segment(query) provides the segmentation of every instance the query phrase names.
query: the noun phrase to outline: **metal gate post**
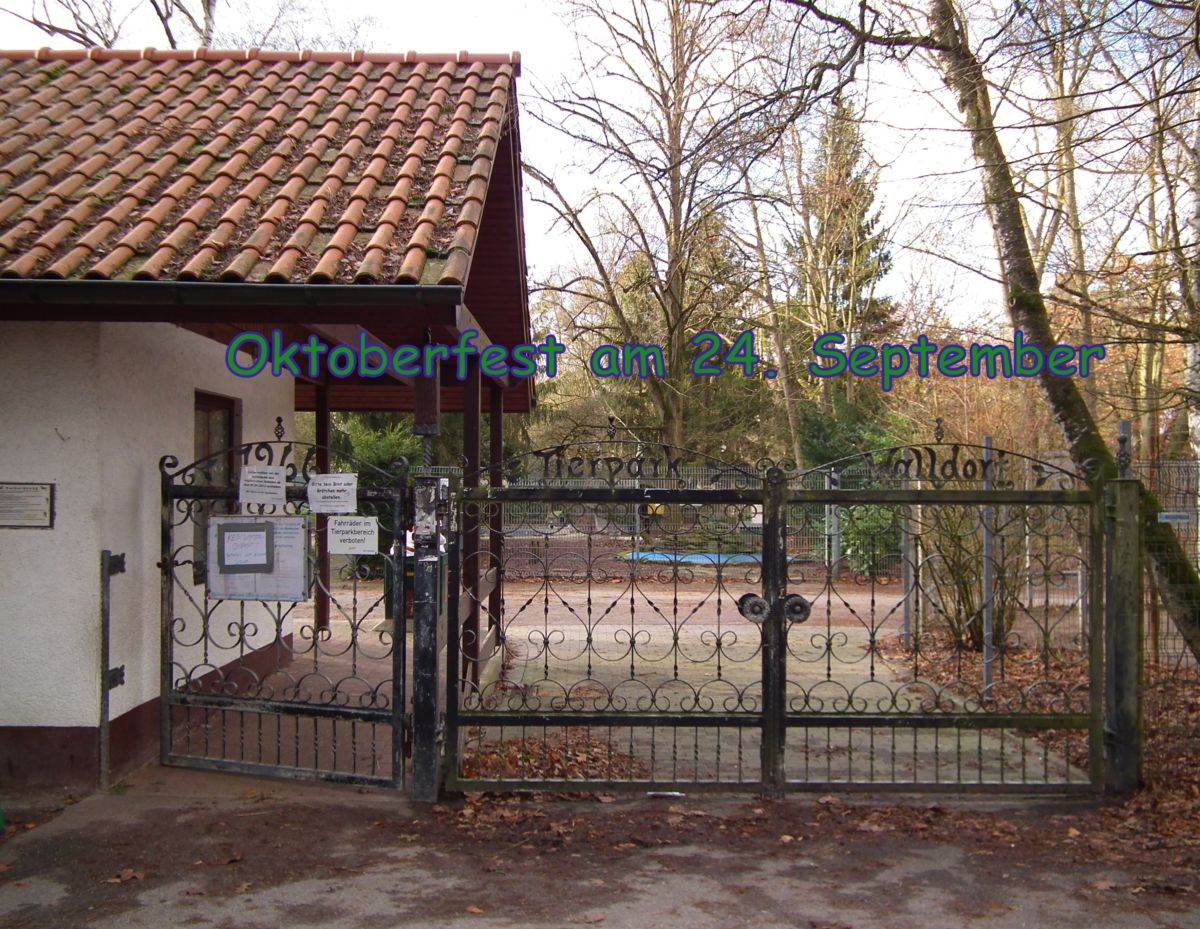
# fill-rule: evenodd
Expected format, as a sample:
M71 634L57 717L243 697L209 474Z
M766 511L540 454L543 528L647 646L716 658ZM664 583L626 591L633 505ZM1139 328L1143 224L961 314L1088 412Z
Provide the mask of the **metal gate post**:
M1106 770L1106 789L1117 794L1136 790L1142 781L1142 739L1143 731L1142 686L1143 645L1141 511L1141 484L1135 480L1122 479L1109 482L1105 488L1106 523L1105 608L1106 704L1105 714Z
M100 560L101 603L100 622L100 658L99 662L100 680L99 761L99 786L106 790L110 785L110 702L109 691L125 682L125 667L110 668L111 618L111 578L115 575L124 573L126 569L126 554L115 554L108 550L102 550Z
M385 559L385 569L397 559L400 564L399 578L394 570L384 584L385 617L392 620L393 637L392 646L392 784L398 787L403 785L404 779L408 719L406 675L407 659L407 633L404 605L404 559L407 510L405 495L408 488L407 467L403 467L393 478L391 505L391 551Z
M160 561L158 565L161 573L160 606L160 658L159 763L165 765L171 752L173 727L172 709L169 699L173 681L173 666L174 572L175 566L173 536L173 501L172 497L173 481L168 469L178 465L178 460L171 456L165 456L160 462L160 488L161 510L160 539Z
M438 510L440 478L421 476L415 480L414 497L415 522L413 566L414 582L413 629L413 725L411 799L418 802L435 802L439 790L441 761L438 740L438 688L440 661L439 622L439 590L440 568Z
M762 626L762 678L763 694L761 744L761 774L763 795L770 797L783 795L786 780L784 754L786 739L786 632L784 614L784 599L787 571L786 476L780 468L770 468L764 480L764 495L762 571L763 596L770 607Z

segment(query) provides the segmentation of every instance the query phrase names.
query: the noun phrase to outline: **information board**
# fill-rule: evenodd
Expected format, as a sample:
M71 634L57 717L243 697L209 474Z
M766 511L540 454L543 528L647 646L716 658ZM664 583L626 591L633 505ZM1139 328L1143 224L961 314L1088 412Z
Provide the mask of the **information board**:
M0 487L0 528L52 528L54 515L54 483L29 483L1 482Z

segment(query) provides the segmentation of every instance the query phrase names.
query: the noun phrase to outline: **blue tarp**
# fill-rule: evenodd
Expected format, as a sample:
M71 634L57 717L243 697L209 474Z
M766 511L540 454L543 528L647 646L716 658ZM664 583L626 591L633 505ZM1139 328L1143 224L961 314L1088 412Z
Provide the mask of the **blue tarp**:
M627 552L619 556L626 560L650 563L685 564L694 565L714 565L760 564L761 556L754 554L717 554L713 553L683 554L677 554L657 552Z

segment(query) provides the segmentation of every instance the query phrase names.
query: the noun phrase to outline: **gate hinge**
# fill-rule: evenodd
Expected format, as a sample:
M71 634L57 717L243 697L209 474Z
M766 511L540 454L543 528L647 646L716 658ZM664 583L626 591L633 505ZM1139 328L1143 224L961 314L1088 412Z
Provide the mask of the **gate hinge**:
M107 560L107 571L110 576L125 573L126 569L126 553L109 553Z
M117 667L111 668L106 672L105 681L106 690L111 690L117 687L125 684L125 666L123 665Z

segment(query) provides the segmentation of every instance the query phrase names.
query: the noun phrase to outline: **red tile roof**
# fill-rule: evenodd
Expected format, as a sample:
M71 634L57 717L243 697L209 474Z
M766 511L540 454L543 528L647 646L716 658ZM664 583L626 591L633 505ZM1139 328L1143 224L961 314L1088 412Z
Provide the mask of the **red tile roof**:
M518 56L273 52L46 50L0 53L0 277L339 283L466 284L498 147L514 116Z

